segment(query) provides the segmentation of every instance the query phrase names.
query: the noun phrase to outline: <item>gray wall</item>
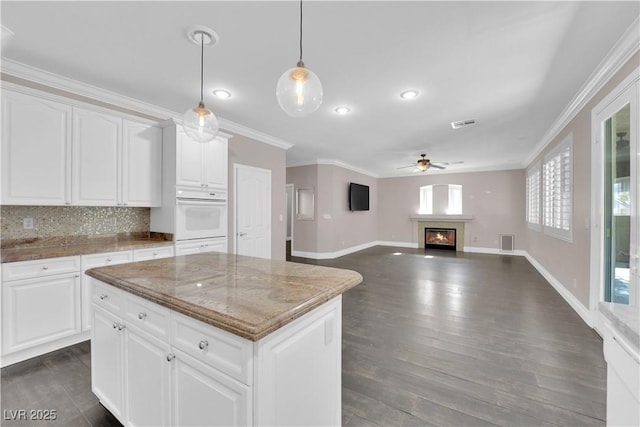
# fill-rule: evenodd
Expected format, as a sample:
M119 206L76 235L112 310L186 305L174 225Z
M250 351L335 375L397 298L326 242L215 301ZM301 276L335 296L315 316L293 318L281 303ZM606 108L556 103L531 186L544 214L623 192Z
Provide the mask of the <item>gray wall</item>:
M473 220L465 224L465 233L464 238L465 246L495 249L499 248L499 234L515 234L516 249L524 249L526 245L526 236L524 219L525 205L525 170L499 171L450 174L432 174L426 173L415 176L392 178L382 178L378 180L378 239L382 241L418 244L417 223L410 220L410 216L418 214L420 198L419 193L421 186L437 184L453 184L462 185L463 213L473 215Z
M271 191L272 195L271 208L271 225L272 229L271 240L271 258L276 259L285 259L286 230L286 207L285 186L286 164L286 150L242 136L237 135L229 140L228 178L229 228L228 252L234 252L235 237L234 232L235 219L234 194L235 188L234 163L271 170Z
M331 253L369 243L377 240L377 206L378 194L376 178L333 165L307 165L287 168L287 183L294 185L294 190L305 187L313 188L315 192L315 218L311 220L299 220L294 217L293 226L293 251L320 253ZM370 211L353 212L349 211L348 193L350 181L370 186Z
M590 248L591 172L591 110L640 64L640 54L636 53L596 95L585 106L573 119L551 142L539 156L531 162L530 166L541 159L569 134L573 132L573 181L574 187L573 202L574 206L573 217L573 242L568 242L548 236L543 233L527 229L527 251L588 309L589 305L590 279Z

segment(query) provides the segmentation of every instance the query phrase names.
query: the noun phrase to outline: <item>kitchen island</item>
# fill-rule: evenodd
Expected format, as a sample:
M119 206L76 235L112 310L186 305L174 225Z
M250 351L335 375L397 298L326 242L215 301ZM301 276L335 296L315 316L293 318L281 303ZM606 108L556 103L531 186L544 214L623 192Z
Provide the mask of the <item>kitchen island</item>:
M93 278L92 389L104 406L125 425L338 425L341 421L341 294L360 283L363 276L353 271L218 253L185 256L91 269L86 273Z

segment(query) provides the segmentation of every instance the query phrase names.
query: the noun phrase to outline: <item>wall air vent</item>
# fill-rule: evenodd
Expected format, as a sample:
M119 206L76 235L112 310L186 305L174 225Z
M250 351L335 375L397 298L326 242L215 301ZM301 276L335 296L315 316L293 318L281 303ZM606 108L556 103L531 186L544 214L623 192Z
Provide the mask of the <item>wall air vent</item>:
M451 122L451 125L453 129L458 129L467 126L475 124L475 119L469 119L467 120L463 120L459 121Z

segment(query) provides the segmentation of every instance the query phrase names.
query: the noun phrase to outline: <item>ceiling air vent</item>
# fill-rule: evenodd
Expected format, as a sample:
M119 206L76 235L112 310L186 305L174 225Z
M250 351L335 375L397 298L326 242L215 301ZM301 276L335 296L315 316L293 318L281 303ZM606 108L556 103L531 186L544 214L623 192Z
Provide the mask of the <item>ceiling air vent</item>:
M466 120L451 122L451 125L453 129L458 129L467 126L475 124L475 119L468 119L470 120Z

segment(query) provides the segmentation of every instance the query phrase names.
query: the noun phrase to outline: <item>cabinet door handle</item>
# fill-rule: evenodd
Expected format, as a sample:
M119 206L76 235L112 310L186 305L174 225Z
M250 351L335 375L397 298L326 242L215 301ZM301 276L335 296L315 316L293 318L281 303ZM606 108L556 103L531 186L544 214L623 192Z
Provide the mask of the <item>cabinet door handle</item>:
M49 268L49 267L45 265L45 266L42 267L43 270L48 270Z
M102 294L99 296L100 300L104 300L108 298L108 295L106 294Z
M205 350L208 346L209 344L207 340L203 340L199 342L198 346L200 350Z
M157 257L158 255L158 253L154 252L153 255L153 257Z
M141 313L138 313L138 319L141 320L145 319L147 316L147 314L143 312L139 312Z
M112 258L107 258L106 261L108 263L112 262Z
M166 358L167 361L170 362L176 357L175 354L171 353L167 355Z
M126 325L122 324L119 324L117 328L119 332L120 331L121 331L126 328Z
M112 326L113 326L113 330L114 329L118 328L119 324L116 322L114 322Z

